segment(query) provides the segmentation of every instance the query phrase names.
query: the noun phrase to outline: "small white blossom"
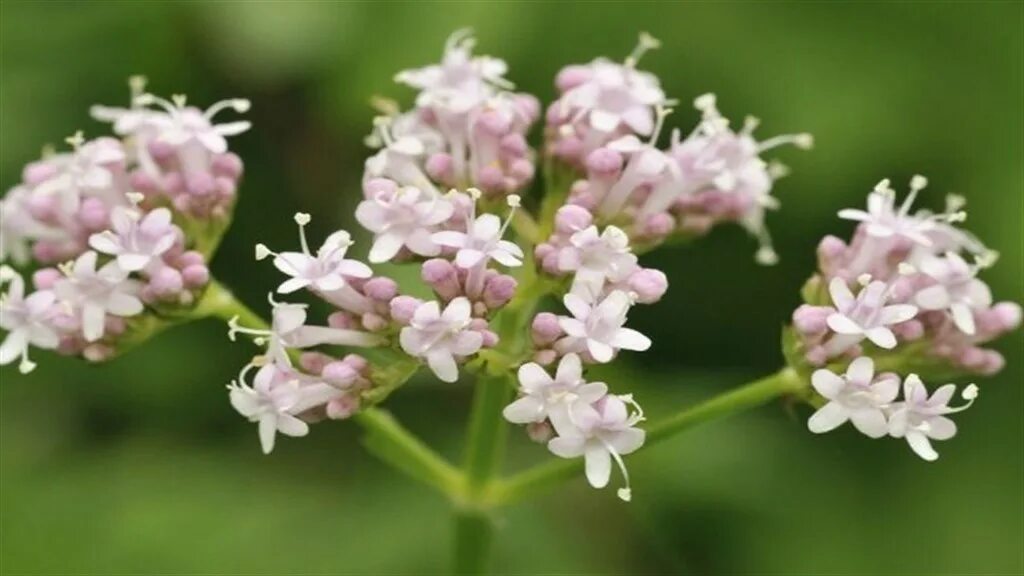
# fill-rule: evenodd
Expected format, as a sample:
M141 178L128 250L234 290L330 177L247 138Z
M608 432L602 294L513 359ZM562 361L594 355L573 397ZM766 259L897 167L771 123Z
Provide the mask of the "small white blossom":
M558 436L548 442L549 451L560 457L567 458L585 457L585 472L589 483L597 489L607 486L610 476L612 459L617 464L623 476L625 487L618 489L618 497L629 502L631 495L629 476L621 456L629 454L641 447L645 440L645 432L635 426L644 419L642 412L630 396L607 395L598 402L579 411L576 419L577 429L568 434ZM636 411L631 412L626 404L632 404Z
M628 294L620 290L614 290L600 301L590 305L582 296L571 293L565 295L563 302L573 317L559 317L559 325L567 335L555 344L556 349L563 353L574 352L578 353L586 351L596 362L605 363L611 361L616 351L622 349L637 351L647 350L651 344L651 340L636 330L623 327L626 321L628 311L632 303Z
M14 270L6 266L0 266L0 286L8 282L8 291L0 296L0 327L8 332L0 346L0 365L6 365L20 358L19 369L21 373L27 373L34 369L35 365L30 359L28 353L30 345L45 349L55 349L59 343L59 335L50 322L54 314L55 295L52 291L46 290L33 292L26 297L24 281Z
M116 260L109 262L97 269L97 252L87 251L77 258L73 265L64 268L66 278L62 279L53 287L59 300L72 306L80 315L82 333L86 341L93 342L102 338L105 331L105 319L107 314L124 317L134 316L142 312L144 307L138 296L139 290L138 282L128 277L128 272L121 268Z
M968 403L951 409L948 405L955 392L955 385L949 384L940 387L929 397L927 390L918 375L912 373L903 382L903 401L892 405L888 426L890 435L897 438L905 438L914 452L927 461L935 461L938 457L929 440L946 440L952 438L957 432L956 424L945 415L966 410L974 401L977 395L977 387L973 384L968 385L961 395Z
M606 282L615 284L623 281L637 269L637 258L630 250L628 235L616 226L608 226L599 234L595 225L572 234L570 244L560 251L558 265L561 270L575 272L571 291L591 301L598 299Z
M172 247L177 239L178 229L171 223L172 217L171 212L166 208L158 208L144 215L134 208L124 207L115 207L111 213L111 229L91 236L88 244L96 251L116 257L119 266L127 272L142 270Z
M231 99L218 102L203 111L187 105L184 96L175 96L171 102L150 94L142 94L135 99L136 105L145 106L154 104L162 108L167 114L151 114L147 121L159 131L156 140L175 146L183 146L192 142L197 142L209 152L215 154L221 154L227 151L227 142L225 136L233 136L243 133L251 127L251 123L247 121L238 121L221 124L213 124L213 117L221 111L229 108L242 114L250 109L250 101L243 99Z
M915 296L915 302L924 310L948 310L956 326L963 332L970 335L975 333L974 311L988 308L992 303L992 293L986 284L975 277L979 268L970 265L958 254L950 252L944 258L932 257L923 259L918 265L919 270L938 283L920 290Z
M403 350L411 356L425 359L433 372L441 381L454 382L458 379L458 369L456 359L472 355L480 349L483 343L482 333L470 329L471 317L471 306L469 300L464 297L458 297L450 301L442 313L437 301L426 302L418 306L409 325L402 329L400 335L400 343Z
M515 267L522 265L524 254L521 248L513 242L501 240L514 215L511 213L503 224L498 216L491 214L485 214L468 219L466 232L450 231L441 231L432 235L433 241L440 245L458 249L455 260L457 266L464 269L469 269L485 265L488 260L493 259L506 266ZM511 195L509 201L512 213L518 206L519 196ZM473 191L475 197L479 195L479 191Z
M403 187L392 192L384 191L358 205L355 215L361 225L376 235L369 256L370 262L376 263L389 261L396 256L404 246L419 256L436 256L440 251L440 247L431 237L433 230L451 217L454 211L454 205L450 200L434 193L413 187Z
M819 369L812 374L812 386L828 402L814 413L808 421L808 427L811 432L818 433L828 432L849 421L862 433L872 438L879 438L886 435L888 426L884 410L894 401L899 391L899 379L894 375L883 375L876 379L874 373L874 363L870 357L858 357L850 363L844 376L839 376L827 369Z
M889 326L910 320L916 316L918 307L907 304L899 304L887 305L890 289L886 284L880 281L873 281L863 287L855 298L844 279L834 277L829 285L830 294L837 311L827 317L827 324L839 337L831 342L832 353L837 354L866 338L881 348L892 349L897 345L896 338Z
M903 237L923 246L931 246L932 242L927 234L935 228L935 219L911 214L910 209L918 192L926 186L927 180L920 176L915 176L911 182L910 192L901 206L896 207L896 195L888 179L882 180L868 196L867 211L856 209L844 209L839 212L839 218L865 223L868 235L878 238Z
M555 378L551 377L544 368L535 363L526 363L519 368L518 377L522 396L504 408L503 415L508 421L519 424L542 422L548 418L556 432L561 435L570 434L577 428L573 412L581 406L589 406L607 394L607 386L600 382L587 383L583 380L581 362L578 355L570 353L563 356L558 366Z
M324 292L339 290L347 285L346 277L359 278L369 278L373 271L366 265L356 260L345 258L348 247L353 244L350 234L342 229L332 233L318 250L315 256L311 253L305 234L305 226L310 222L310 215L298 212L294 218L299 227L301 252L290 252L274 253L261 243L256 249L256 258L260 260L270 255L275 255L273 263L280 271L292 277L278 286L277 293L286 294L308 287Z

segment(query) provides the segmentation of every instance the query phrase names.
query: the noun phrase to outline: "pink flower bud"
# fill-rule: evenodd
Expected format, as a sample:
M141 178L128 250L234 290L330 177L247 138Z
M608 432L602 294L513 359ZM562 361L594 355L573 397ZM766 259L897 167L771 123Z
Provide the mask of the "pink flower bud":
M598 177L613 177L621 171L623 164L623 156L618 152L609 148L598 148L589 154L586 159L586 166L589 172Z
M529 149L528 143L523 135L518 133L510 133L502 138L500 145L502 152L509 155L518 157L525 156Z
M361 326L368 331L375 332L382 330L388 326L388 321L377 314L373 313L366 313L361 318Z
M829 315L836 311L833 308L824 306L815 306L803 304L794 311L792 317L793 326L801 333L808 336L822 334L827 330L827 326L826 321Z
M175 263L180 268L184 268L193 265L205 265L205 257L199 251L190 250L183 253L176 258Z
M340 361L332 361L323 366L320 375L327 383L334 387L341 389L346 389L352 386L359 378L359 372L347 363Z
M675 218L670 214L666 212L661 212L650 215L645 219L640 227L639 233L641 237L658 239L666 237L675 229L676 223Z
M181 273L183 282L185 286L191 289L199 288L206 285L209 281L210 277L209 269L205 265L199 264L185 266Z
M51 220L55 217L58 204L58 199L56 195L52 194L35 194L28 197L26 204L29 212L34 219L42 221L47 221Z
M37 290L48 290L53 288L57 281L64 277L57 268L43 268L34 272L32 278L33 284Z
M373 178L363 183L363 188L364 194L367 198L371 199L381 195L389 197L393 195L398 189L397 183L389 179L383 178Z
M90 197L82 200L77 216L79 221L83 226L92 231L98 231L106 229L109 225L109 211L102 201L98 198Z
M560 92L564 92L588 81L593 76L589 67L578 65L571 65L565 67L558 72L555 81L555 85ZM560 104L556 103L551 107L556 107Z
M150 277L149 286L157 297L165 297L177 294L183 289L183 279L181 273L177 270L168 266L164 266L158 270Z
M345 356L341 361L353 368L358 374L365 374L369 368L369 363L366 359L359 355L350 353Z
M999 302L992 309L996 314L1001 324L1003 331L1007 331L1014 330L1021 325L1022 318L1022 309L1020 305L1014 302Z
M558 209L555 216L555 228L558 233L566 235L570 235L591 225L593 221L591 213L586 209L576 205L565 205Z
M492 136L501 136L510 130L510 120L503 114L496 110L486 110L480 114L473 127L480 133Z
M454 174L452 157L444 152L430 155L425 164L425 169L428 175L435 181L450 184L454 184Z
M1005 358L999 352L992 350L985 350L985 358L980 368L981 374L989 376L994 375L1001 371L1005 366Z
M525 183L533 178L535 171L535 166L530 160L524 159L517 159L510 164L509 171L512 177L521 182Z
M211 165L211 169L214 174L218 176L223 176L231 179L236 180L242 175L244 166L240 157L233 153L228 152L214 157Z
M458 273L452 263L444 259L436 258L424 262L421 271L421 276L424 282L430 285L436 294L445 301L450 300L460 295L462 291L458 278Z
M22 178L25 184L31 186L35 186L45 181L53 176L58 172L55 163L44 160L29 163L24 168L22 174Z
M846 252L847 246L845 242L837 237L828 235L821 240L817 248L817 253L821 267L827 270L835 267Z
M328 317L328 324L331 328L344 329L353 329L356 327L356 323L350 314L342 311L338 311L331 313Z
M207 196L213 194L216 188L216 184L212 175L206 172L199 172L188 176L185 181L186 191L195 196Z
M152 140L147 143L147 148L151 156L158 161L166 161L175 153L175 147L171 144L158 140Z
M299 358L299 364L303 371L315 374L319 374L326 365L336 360L329 355L319 352L303 352Z
M482 296L484 302L490 310L494 310L503 306L513 297L517 286L517 281L509 275L500 274L487 280Z
M533 357L534 362L543 366L548 366L554 363L558 359L558 355L556 351L551 349L547 349L543 350L540 350L535 353Z
M556 157L569 161L577 161L583 152L584 148L583 142L578 138L574 136L563 136L554 142L553 152Z
M399 324L406 325L410 322L418 306L422 304L422 300L409 296L398 296L390 301L390 314L392 319Z
M381 302L385 302L389 301L397 295L398 287L397 283L392 279L384 277L376 277L368 280L363 287L363 293L370 298Z
M326 406L326 411L327 415L330 419L339 420L347 419L358 411L360 403L359 397L354 395L347 394L344 396L330 401Z
M668 289L668 281L666 275L659 270L647 268L643 268L633 273L628 279L629 288L635 293L637 302L644 304L652 304L659 301Z
M534 318L531 327L531 332L534 344L538 346L545 346L551 344L564 334L559 324L558 318L555 314L547 312L540 312Z
M826 362L829 356L823 346L814 346L806 351L805 358L810 365L815 366L823 366Z
M519 93L514 95L514 103L518 112L527 124L531 124L540 116L541 106L540 102L537 98L530 94L524 93Z
M546 420L532 423L527 424L526 429L528 436L533 442L540 443L545 443L551 439L554 435L554 430L550 423Z
M504 175L499 167L494 165L487 165L478 171L476 184L480 187L488 191L499 191L503 188L504 180Z
M480 332L483 337L482 346L486 348L491 348L495 346L499 343L499 336L494 332L490 330L484 330Z

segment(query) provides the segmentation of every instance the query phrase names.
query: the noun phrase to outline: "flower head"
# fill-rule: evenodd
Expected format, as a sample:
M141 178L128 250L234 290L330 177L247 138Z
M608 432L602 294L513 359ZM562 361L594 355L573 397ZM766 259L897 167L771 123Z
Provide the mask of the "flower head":
M423 191L414 187L390 187L374 192L372 197L360 203L354 215L361 225L375 234L374 242L369 255L370 262L378 263L391 260L404 248L420 256L434 256L440 253L440 247L431 237L439 225L451 218L455 207L449 199L429 191Z
M808 428L815 433L822 433L830 431L849 421L862 433L873 438L884 437L889 430L884 410L894 401L899 391L899 378L894 375L880 375L877 379L874 374L874 363L870 357L859 357L851 362L844 376L839 376L827 369L819 369L812 374L812 385L828 402L812 415L808 422Z
M519 424L535 423L549 420L557 433L563 435L575 433L577 419L573 413L596 402L607 394L607 386L600 382L587 383L583 378L581 361L578 355L570 353L562 357L553 379L544 368L535 363L522 364L518 372L521 397L510 404L504 409L503 414L508 421Z
M163 208L156 209L144 215L134 207L115 207L110 214L111 229L90 236L89 243L94 250L115 257L121 269L130 272L142 270L148 266L171 248L177 240L180 230L171 223L172 216L170 210Z
M471 306L469 300L464 297L458 297L449 302L443 311L436 301L423 302L416 310L408 326L404 327L400 333L400 343L403 350L410 355L425 359L431 369L438 378L446 382L455 382L458 378L457 358L464 358L477 352L483 344L483 335L471 327Z
M896 346L897 340L890 326L910 320L918 313L918 307L907 304L888 304L890 296L890 286L880 281L872 281L862 288L855 297L845 281L835 277L828 286L836 311L827 317L827 326L838 335L827 348L834 354L838 354L866 338L876 345L884 349L891 349Z
M258 260L273 255L275 268L292 278L282 283L277 289L278 293L287 294L305 288L310 288L323 292L328 292L343 289L347 284L347 278L357 278L364 279L372 276L372 271L368 266L357 260L345 258L347 250L353 243L348 232L341 230L335 232L328 236L315 255L311 253L305 233L305 227L310 221L310 215L303 213L297 213L294 219L299 228L301 252L288 252L274 253L261 244L257 245L256 256Z

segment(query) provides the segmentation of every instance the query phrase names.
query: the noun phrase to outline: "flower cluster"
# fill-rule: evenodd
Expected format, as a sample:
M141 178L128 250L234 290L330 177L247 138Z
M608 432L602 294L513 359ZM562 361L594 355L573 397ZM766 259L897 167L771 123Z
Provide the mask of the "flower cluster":
M778 201L770 194L774 181L787 172L781 164L764 162L761 153L787 143L809 149L813 141L809 134L782 135L758 142L752 134L759 121L749 117L738 132L731 129L728 120L719 113L714 94L705 94L694 101L703 118L685 139L675 130L667 151L656 146L671 101L666 99L655 76L635 69L641 55L659 44L647 35L642 35L638 47L622 65L601 58L588 65L569 66L560 73L556 82L562 96L548 109L548 149L551 154L585 176L572 183L568 203L586 209L599 224L615 224L628 231L637 244L651 247L673 235L689 237L705 234L718 222L738 222L760 241L757 261L767 264L777 261L765 223L765 210L778 207ZM556 235L538 248L544 253L538 255L552 274L560 271L556 259L543 259L566 241L565 235Z
M504 77L507 67L503 60L471 54L475 41L470 31L461 29L449 38L441 62L418 69L403 71L396 75L395 81L418 90L414 108L402 114L390 103L386 115L375 119L375 132L367 141L381 150L366 161L365 181L367 197L376 196L377 179L389 180L398 187L414 187L424 193L438 194L439 189L475 187L489 198L504 196L522 189L532 180L535 170L533 153L526 141L526 133L539 116L539 102L530 95L511 92L512 86Z
M962 373L995 374L1004 366L1002 355L981 345L1021 325L1021 306L1012 302L994 303L990 288L976 276L997 259L978 239L955 225L966 218L961 197L948 197L945 212L910 211L914 200L927 183L921 175L912 178L908 197L900 205L888 180L881 181L868 196L867 210L843 209L839 217L859 223L850 244L831 235L823 239L818 249L820 271L804 286L805 303L793 312L790 362L813 367L850 362L844 378L824 368L815 371L812 382L816 391L829 402L808 422L812 431L825 432L850 419L861 432L870 436L906 437L914 451L929 461L938 457L927 441L951 438L957 428L943 415L958 411L947 406L955 388L951 385L940 387L930 398L919 377L912 373L903 380L903 402L896 402L900 378L892 373L873 378L875 363L941 375ZM977 390L970 386L963 395L972 401Z
M242 169L240 158L228 152L225 137L247 130L248 122L213 125L213 115L228 107L242 112L248 108L247 100L227 100L203 112L186 105L184 96L174 97L175 105L144 92L143 79L132 78L132 106L126 110L94 106L94 117L112 122L119 138L101 137L87 142L80 132L68 139L71 151L47 156L25 167L21 182L0 201L0 260L35 267L29 295L24 279L6 264L0 273L0 284L8 286L0 304L0 327L9 332L0 350L0 365L19 360L22 373L32 369L28 346L81 355L95 362L115 354L120 339L133 328L127 320L149 310L154 313L171 313L192 307L210 280L207 262L226 224Z

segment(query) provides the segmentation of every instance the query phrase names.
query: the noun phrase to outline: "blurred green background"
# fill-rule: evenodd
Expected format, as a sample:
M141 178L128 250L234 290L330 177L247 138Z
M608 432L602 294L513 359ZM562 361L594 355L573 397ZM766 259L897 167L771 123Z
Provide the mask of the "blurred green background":
M563 64L627 55L641 29L664 41L641 66L660 75L668 94L686 102L706 91L718 92L723 113L737 119L750 112L763 118L762 134L806 130L817 136L815 151L780 153L794 173L776 187L784 208L769 219L783 263L767 270L753 264L754 243L736 228L722 228L701 242L652 254L646 263L666 269L673 286L665 302L636 310L631 321L656 342L649 354L625 356L611 381L617 389L635 391L653 417L779 368L778 333L814 264L814 246L824 233L848 234L852 226L834 217L838 208L862 205L865 193L883 176L904 184L915 171L932 179L923 203L937 208L950 190L968 197L971 228L1004 256L986 278L999 298L1022 301L1024 7L1021 3L648 3L329 3L325 2L37 3L5 1L0 6L0 183L9 188L45 142L59 142L78 127L95 137L107 128L87 118L88 105L126 103L128 75L144 72L157 94L186 93L198 104L238 95L252 99L255 129L231 142L248 164L237 217L213 266L216 275L256 307L278 279L271 267L251 260L255 241L281 247L295 242L290 213L311 211L315 236L352 222L374 93L410 100L409 91L390 83L394 71L435 61L449 32L468 24L478 31L480 52L504 57L519 88L550 101L553 76ZM443 573L448 565L450 519L442 499L386 469L360 450L354 425L317 425L308 439L281 441L272 458L260 455L254 427L231 411L224 388L253 349L227 343L224 326L211 321L177 329L114 363L98 367L39 353L40 368L28 378L6 368L0 374L0 568L3 573ZM1009 361L1003 374L985 381L978 405L960 416L961 434L939 446L940 462L925 464L899 441L871 441L848 429L817 438L805 431L806 409L792 413L777 405L705 427L629 457L635 496L630 506L587 488L582 477L567 488L503 513L495 566L502 572L634 574L703 573L1021 573L1024 569L1024 448L1021 333L997 344ZM456 460L470 389L421 381L397 393L389 408ZM515 434L510 447L509 470L549 458L542 448ZM669 123L689 129L695 112L682 105Z

